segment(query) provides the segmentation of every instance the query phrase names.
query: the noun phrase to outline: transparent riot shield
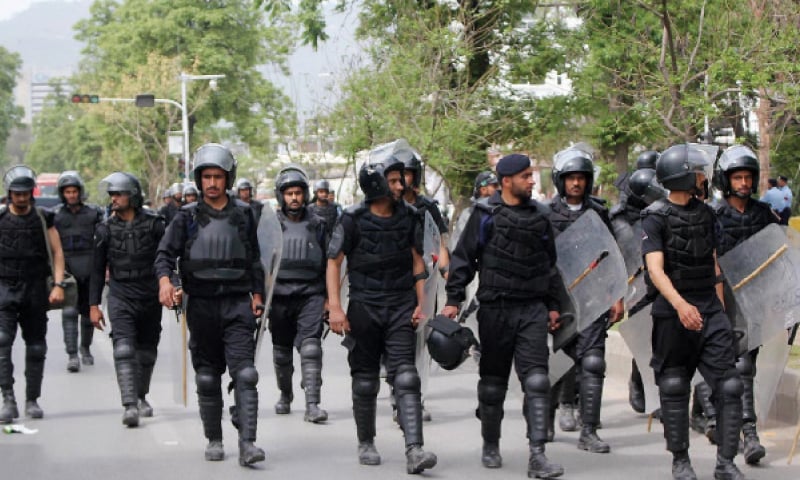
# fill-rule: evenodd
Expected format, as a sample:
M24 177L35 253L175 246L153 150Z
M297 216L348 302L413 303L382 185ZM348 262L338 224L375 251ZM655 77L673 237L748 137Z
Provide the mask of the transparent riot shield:
M645 412L651 412L661 407L653 370L650 366L652 355L652 331L653 323L650 311L650 305L635 314L619 324L619 332L631 352L640 372L644 388L645 400Z
M627 277L625 264L619 248L613 236L597 213L589 209L555 239L558 260L557 267L576 312L577 330L581 331L597 319L618 300L624 297L627 289Z
M739 312L747 324L747 350L753 350L800 321L800 252L789 246L789 239L779 225L772 224L764 228L719 258L719 264L732 291Z
M761 347L756 362L756 375L754 382L755 405L757 417L761 419L766 419L775 397L780 379L787 363L790 351L790 346L787 341L788 334L785 331L765 341Z
M279 268L283 246L282 228L274 210L270 208L263 208L257 231L260 253L260 259L265 272L265 284L266 292L264 300L264 310L258 322L255 337L256 346L255 353L257 359L266 329L273 290Z
M441 243L440 233L430 213L426 211L424 224L423 253L423 259L428 276L423 287L424 295L422 310L424 317L416 327L416 366L421 382L421 391L423 395L427 390L428 381L430 374L431 358L426 345L428 333L427 322L435 315L436 297L440 276L438 270L438 258L440 253Z
M642 228L640 219L632 225L622 218L618 217L611 222L614 229L614 235L624 260L627 274L627 292L624 299L626 310L628 310L640 300L643 298L646 292L646 286L644 280L644 265L641 251L642 235Z
M550 355L548 357L548 376L551 386L554 385L569 372L575 362L562 350L556 350L553 345L553 341L552 337L548 337L548 347L550 351Z

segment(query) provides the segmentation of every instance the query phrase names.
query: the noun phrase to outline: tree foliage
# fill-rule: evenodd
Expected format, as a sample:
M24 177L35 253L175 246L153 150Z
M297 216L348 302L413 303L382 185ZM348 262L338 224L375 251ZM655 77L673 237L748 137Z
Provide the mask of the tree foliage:
M17 126L23 114L21 107L15 105L14 100L13 91L16 85L20 69L22 65L22 61L18 53L9 51L0 46L0 164L5 164L6 158L5 149L6 143L13 128Z

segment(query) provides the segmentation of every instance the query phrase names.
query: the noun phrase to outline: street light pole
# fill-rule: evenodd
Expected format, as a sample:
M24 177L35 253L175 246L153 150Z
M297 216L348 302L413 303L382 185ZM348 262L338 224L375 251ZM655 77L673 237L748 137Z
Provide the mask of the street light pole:
M215 89L215 80L224 78L225 74L199 75L192 75L181 72L180 76L181 86L182 126L183 132L185 177L183 181L188 182L190 179L190 173L192 169L191 165L190 154L189 127L187 101L187 83L196 80L210 80L212 88Z

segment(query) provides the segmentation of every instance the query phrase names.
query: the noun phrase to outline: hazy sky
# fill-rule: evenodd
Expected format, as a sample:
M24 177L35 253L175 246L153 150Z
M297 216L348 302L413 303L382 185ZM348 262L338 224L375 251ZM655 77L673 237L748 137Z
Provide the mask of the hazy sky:
M0 20L6 20L13 16L13 15L25 10L33 3L37 3L48 0L0 0ZM50 0L49 1L70 2L73 0Z

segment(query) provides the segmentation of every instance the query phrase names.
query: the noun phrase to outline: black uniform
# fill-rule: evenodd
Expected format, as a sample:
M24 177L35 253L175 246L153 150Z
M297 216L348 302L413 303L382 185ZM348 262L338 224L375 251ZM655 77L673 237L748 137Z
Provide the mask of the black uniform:
M652 305L653 329L652 339L653 355L651 362L659 389L667 449L677 455L684 455L689 446L688 404L691 378L697 368L712 389L718 413L717 436L719 458L731 459L736 455L742 418L742 401L743 386L735 367L734 341L730 323L715 292L716 279L714 253L719 239L718 229L712 208L693 197L685 207L663 200L655 202L643 211L643 236L642 253L662 252L664 256L664 271L682 297L697 308L703 317L702 331L690 331L682 325L676 312L666 299L659 293Z
M368 204L363 203L347 209L334 230L328 251L328 258L335 259L343 252L348 263L350 302L346 311L355 345L348 356L352 380L353 408L359 442L372 442L375 435L376 399L380 384L379 376L381 355L386 355L387 379L394 389L397 401L399 423L404 430L406 447L423 444L419 374L415 366L415 352L416 336L412 322L413 313L417 304L412 249L422 253L422 230L419 217L415 209L401 201L396 203L393 215L387 219L371 214Z
M25 359L26 401L35 401L40 397L46 351L47 313L49 298L45 278L51 273L42 220L43 215L47 229L53 226L53 215L48 211L34 207L26 215L14 215L4 205L0 210L0 382L4 403L13 407L14 412L10 412L0 420L9 422L18 416L13 387L13 366L11 354L18 324L26 347Z
M341 214L341 206L337 203L333 202L329 202L325 205L321 206L316 203L312 203L306 207L311 212L324 220L328 232L332 232Z
M103 212L98 207L81 204L75 212L67 204L61 204L54 211L54 224L59 233L64 254L66 270L75 277L78 289L78 306L66 306L62 311L62 322L66 351L70 358L77 358L78 350L78 317L80 314L80 351L86 365L92 362L89 350L92 341L94 328L89 317L89 283L91 274L93 258L93 237L96 226L103 221Z
M299 221L289 220L282 211L277 213L283 232L283 247L280 267L273 291L269 321L269 328L272 335L273 349L273 359L278 387L281 392L281 399L276 406L276 413L289 413L289 404L292 399L293 347L298 349L301 358L302 382L306 397L306 421L321 421L328 416L318 409L320 398L322 356L321 339L326 292L325 277L327 261L328 236L325 221L305 208Z
M165 232L165 222L163 217L145 209L137 209L132 221L126 222L114 214L96 227L94 238L94 257L90 282L89 305L100 305L106 277L106 268L109 273L108 312L111 325L114 359L123 407L137 406L144 407L145 397L148 393L160 339L162 309L158 299L158 282L153 265L158 244Z
M548 349L547 344L548 310L558 310L557 292L556 255L553 230L545 207L533 200L519 206L507 206L498 192L485 202L477 202L457 245L452 254L447 285L447 305L460 305L465 299L465 290L477 271L481 274L477 295L480 305L477 315L481 345L480 380L478 384L479 415L484 443L497 445L500 437L500 427L510 371L513 362L525 393L524 415L528 425L528 435L533 453L543 453L547 434L545 420L549 410Z
M240 442L255 442L258 406L257 389L258 374L254 365L256 319L252 313L250 293L264 295L264 270L260 263L256 225L252 210L246 203L229 196L226 206L221 210L215 210L203 201L183 206L170 224L159 246L155 265L157 277L171 277L179 256L183 291L188 295L187 322L191 334L189 347L195 372L200 413L206 437L211 441L222 441L221 419L223 402L220 378L227 368L233 381L235 397L234 421L239 430Z
M255 224L258 225L264 206L264 204L260 201L253 199L248 203L250 207L253 212L255 220Z
M167 225L169 225L181 207L173 200L166 204L161 207L158 212L165 220Z

